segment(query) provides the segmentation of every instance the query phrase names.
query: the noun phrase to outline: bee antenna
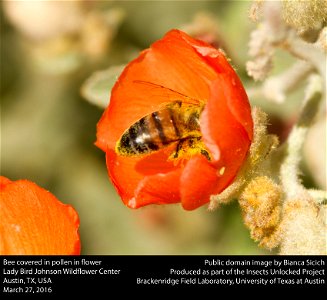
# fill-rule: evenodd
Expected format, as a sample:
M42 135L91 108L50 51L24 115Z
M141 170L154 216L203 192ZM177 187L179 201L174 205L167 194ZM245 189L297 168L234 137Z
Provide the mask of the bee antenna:
M168 90L170 90L169 91L184 97L184 99L189 99L195 101L197 103L201 102L199 100L191 97L179 92L174 90L170 88L156 83L140 80L133 80L133 83L149 85L150 86L161 88ZM187 100L186 102L188 102Z

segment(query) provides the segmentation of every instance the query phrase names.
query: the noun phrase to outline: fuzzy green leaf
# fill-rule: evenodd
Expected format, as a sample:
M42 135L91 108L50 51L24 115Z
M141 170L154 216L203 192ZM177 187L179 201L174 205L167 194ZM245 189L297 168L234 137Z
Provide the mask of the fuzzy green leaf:
M126 65L120 65L116 66L113 66L107 69L102 71L98 71L92 74L84 83L81 88L81 93L84 98L89 102L101 108L105 108L109 105L110 94L111 90L115 83L117 79L123 70Z

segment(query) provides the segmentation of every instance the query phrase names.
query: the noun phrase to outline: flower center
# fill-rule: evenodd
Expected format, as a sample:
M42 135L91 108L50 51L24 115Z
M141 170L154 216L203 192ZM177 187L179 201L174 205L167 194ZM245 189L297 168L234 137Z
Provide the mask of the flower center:
M176 150L169 156L169 160L189 159L193 156L197 154L200 154L205 156L209 161L211 160L211 156L209 151L204 144L200 136L195 138L191 137L183 140L180 140L177 145Z

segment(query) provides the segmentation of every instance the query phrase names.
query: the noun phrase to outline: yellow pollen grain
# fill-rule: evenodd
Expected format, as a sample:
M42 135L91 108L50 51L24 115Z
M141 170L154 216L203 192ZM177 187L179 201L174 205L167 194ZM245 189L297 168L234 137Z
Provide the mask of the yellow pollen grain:
M220 167L219 174L221 176L225 173L225 169L227 168L223 167L221 169Z

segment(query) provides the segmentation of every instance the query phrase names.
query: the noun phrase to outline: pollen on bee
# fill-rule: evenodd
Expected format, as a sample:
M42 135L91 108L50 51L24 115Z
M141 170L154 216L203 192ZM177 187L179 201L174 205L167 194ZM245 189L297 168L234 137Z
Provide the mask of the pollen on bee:
M226 167L225 169L225 167L221 167L219 170L219 175L222 176L225 172Z

